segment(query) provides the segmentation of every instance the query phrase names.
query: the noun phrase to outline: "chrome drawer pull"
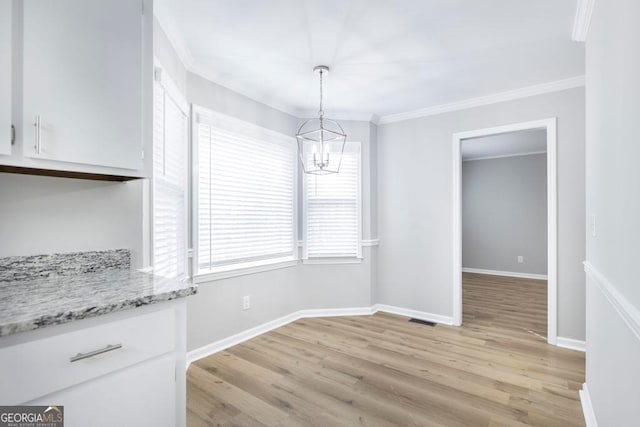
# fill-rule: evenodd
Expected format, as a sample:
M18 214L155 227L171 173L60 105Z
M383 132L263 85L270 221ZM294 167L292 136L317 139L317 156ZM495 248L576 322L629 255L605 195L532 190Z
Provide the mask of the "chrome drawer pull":
M35 128L35 143L34 147L36 155L41 153L41 131L40 116L36 114L34 124L33 124Z
M122 344L116 344L114 345L108 345L104 348L89 352L85 353L78 353L77 355L70 358L71 363L88 358L115 350L122 348Z

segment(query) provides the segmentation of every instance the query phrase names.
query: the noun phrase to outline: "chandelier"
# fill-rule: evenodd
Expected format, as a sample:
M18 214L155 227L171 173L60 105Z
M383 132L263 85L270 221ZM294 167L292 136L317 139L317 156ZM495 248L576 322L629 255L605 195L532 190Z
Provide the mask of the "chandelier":
M316 175L338 173L340 168L343 153L346 141L346 134L338 122L324 117L323 104L323 76L329 73L329 67L322 65L314 67L314 72L319 74L320 97L318 118L309 119L302 124L296 135L299 154L304 173Z

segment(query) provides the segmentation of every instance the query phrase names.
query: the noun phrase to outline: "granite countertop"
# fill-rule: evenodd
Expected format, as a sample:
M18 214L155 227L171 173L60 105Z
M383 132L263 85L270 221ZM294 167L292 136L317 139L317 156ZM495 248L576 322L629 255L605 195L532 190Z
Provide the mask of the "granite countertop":
M103 269L93 266L89 272L66 267L66 272L62 274L51 269L37 268L32 259L27 262L30 267L28 271L37 271L37 277L31 277L20 268L24 263L17 264L13 259L11 265L13 270L4 269L4 272L10 271L17 280L7 280L8 275L0 276L0 337L105 314L196 294L197 285L184 281L164 278L150 274L128 269L128 254L125 262ZM0 270L4 266L0 259Z

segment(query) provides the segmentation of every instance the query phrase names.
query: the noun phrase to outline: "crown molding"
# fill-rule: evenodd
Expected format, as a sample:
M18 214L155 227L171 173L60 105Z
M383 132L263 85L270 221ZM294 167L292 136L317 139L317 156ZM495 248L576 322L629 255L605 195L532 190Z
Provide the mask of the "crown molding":
M204 79L219 86L227 89L243 96L244 97L291 116L296 119L303 117L300 110L275 101L271 98L269 99L265 96L257 96L254 94L247 93L243 88L238 85L222 84L217 82L215 77L206 69L195 64L191 64L191 66L187 67L187 71Z
M449 112L461 110L529 97L544 94L585 86L585 75L574 77L521 88L513 90L480 97L472 98L456 102L400 113L382 116L377 124L385 124L417 118L431 116Z
M348 121L363 121L375 123L377 122L377 117L375 114L364 112L357 112L333 111L330 109L325 109L325 117L331 119L335 120ZM306 118L317 117L318 111L316 110L309 109L307 110L302 110L301 109L299 119Z
M156 13L154 16L164 33L167 37L171 45L176 52L179 58L186 70L190 70L193 65L195 60L194 57L183 38L180 34L175 24L171 19L166 17L162 20Z
M590 22L594 7L595 0L578 0L576 10L573 28L572 37L573 40L579 42L585 42L587 38Z
M507 101L584 86L585 82L585 75L570 78L526 87L485 96L394 114L380 116L374 113L338 112L331 113L331 118L338 120L366 121L378 125L434 115ZM264 97L257 97L253 94L248 94L240 87L217 83L215 76L210 75L208 71L196 65L194 57L173 23L166 19L161 20L158 15L154 15L157 21L169 40L187 71L228 89L248 98L296 118L312 117L316 115L316 110L300 110ZM594 0L579 0L578 9L576 15L576 24L579 16L584 16L587 28L593 6ZM574 35L576 30L574 24Z

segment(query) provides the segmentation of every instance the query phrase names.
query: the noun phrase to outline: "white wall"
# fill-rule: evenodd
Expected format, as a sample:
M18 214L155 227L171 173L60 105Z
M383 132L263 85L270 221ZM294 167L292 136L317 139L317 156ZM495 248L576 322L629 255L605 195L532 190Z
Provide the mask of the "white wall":
M470 268L547 275L547 156L543 154L467 161L462 163L462 268ZM518 256L523 256L524 263L517 263Z
M586 104L587 124L587 260L601 277L590 277L587 283L587 360L586 379L599 426L636 426L640 417L640 362L640 289L637 270L640 238L640 168L636 165L640 155L640 28L637 21L640 16L640 2L633 0L596 1L587 40L586 60L587 92ZM596 215L596 236L592 236L591 223Z
M452 317L453 298L452 255L453 251L452 224L452 133L472 130L553 117L558 117L558 252L559 256L558 279L558 336L584 340L584 274L581 264L584 258L584 87L438 115L381 125L378 129L378 230L381 243L378 253L378 282L377 289L379 302Z
M132 266L142 267L142 243L143 181L139 180L122 183L10 174L0 173L0 257L123 248L132 249Z

